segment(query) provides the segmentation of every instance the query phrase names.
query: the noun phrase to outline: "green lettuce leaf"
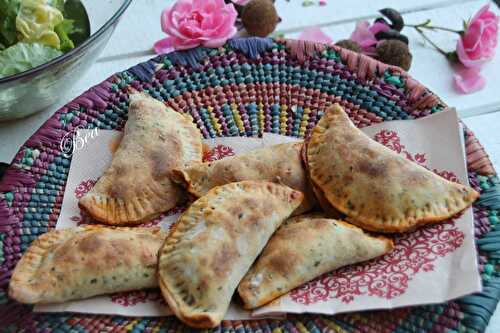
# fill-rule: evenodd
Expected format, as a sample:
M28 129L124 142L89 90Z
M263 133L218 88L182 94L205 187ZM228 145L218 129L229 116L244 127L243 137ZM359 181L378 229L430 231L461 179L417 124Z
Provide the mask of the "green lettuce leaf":
M56 8L64 14L64 8L65 0L49 0L48 2L51 6Z
M90 24L87 12L81 0L66 0L64 6L64 10L63 15L65 19L73 20L73 30L70 34L69 32L68 35L76 46L82 44L90 35Z
M11 46L17 42L16 23L16 18L19 11L20 3L21 0L0 0L0 43L5 47Z
M49 61L63 54L62 52L54 48L38 43L24 43L20 42L0 52L0 78L1 78L19 73L40 65Z
M62 22L55 27L54 30L57 34L60 40L60 50L64 52L68 52L70 50L74 48L74 44L69 35L74 32L74 29L73 20L64 19L63 22Z

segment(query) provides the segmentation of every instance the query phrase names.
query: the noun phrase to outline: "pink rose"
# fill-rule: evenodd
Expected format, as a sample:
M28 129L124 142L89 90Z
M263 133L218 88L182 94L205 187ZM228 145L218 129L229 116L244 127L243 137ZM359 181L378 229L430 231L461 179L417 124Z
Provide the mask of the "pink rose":
M487 61L491 59L494 55L497 44L499 17L489 10L489 5L485 5L480 9L469 23L466 29L457 43L456 52L461 63L465 66L471 68L479 68Z
M158 54L162 54L177 50L187 49L202 45L202 46L211 48L220 47L231 37L237 32L235 25L237 14L233 4L225 4L224 0L178 0L173 6L164 10L161 16L161 23L162 31L166 33L168 37L159 41L154 44L154 49Z
M366 51L373 51L372 48L376 45L377 41L375 36L378 32L382 31L386 31L391 30L389 26L385 24L380 22L376 22L371 25L366 21L360 21L356 23L356 27L352 34L351 33L350 39L356 42Z
M230 0L234 3L241 6L245 6L249 1L250 3L250 0Z

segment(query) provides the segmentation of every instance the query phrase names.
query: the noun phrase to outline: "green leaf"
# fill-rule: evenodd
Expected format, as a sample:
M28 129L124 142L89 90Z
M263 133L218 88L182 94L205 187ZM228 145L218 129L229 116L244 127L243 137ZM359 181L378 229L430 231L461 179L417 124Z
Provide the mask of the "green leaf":
M66 0L64 6L64 18L66 19L73 20L74 29L72 33L67 33L75 45L79 45L85 41L90 35L90 23L88 15L86 10L84 6L80 0Z
M7 47L16 43L17 42L16 25L16 19L19 9L21 0L0 0L0 43Z
M470 23L471 18L470 18L467 20L463 19L462 22L463 31L466 31Z
M450 51L452 52L447 52L446 55L447 60L451 62L453 64L457 64L459 63L459 59L457 54L456 51Z
M20 42L0 52L0 78L16 74L33 68L47 62L63 54L62 52L54 48L38 43L24 43Z
M74 48L74 44L70 37L68 35L73 34L74 30L73 20L64 19L63 22L58 25L54 29L58 36L60 40L60 47L61 51L66 52Z
M64 14L64 6L65 0L50 0L49 3L51 6L56 8Z

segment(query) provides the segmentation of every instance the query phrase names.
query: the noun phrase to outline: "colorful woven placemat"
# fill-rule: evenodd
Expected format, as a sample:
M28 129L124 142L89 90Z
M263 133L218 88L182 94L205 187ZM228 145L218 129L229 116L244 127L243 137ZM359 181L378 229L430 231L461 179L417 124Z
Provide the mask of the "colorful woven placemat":
M147 318L62 313L58 314L32 313L32 307L18 304L7 297L7 290L11 272L22 254L36 237L54 227L59 214L71 159L62 155L60 143L65 134L77 128L121 129L127 120L128 89L142 90L180 112L189 113L205 137L226 136L257 136L265 132L302 137L307 136L329 104L337 101L345 108L356 125L361 127L388 120L420 118L442 110L446 106L437 96L399 69L347 50L303 41L248 38L230 40L224 47L217 49L199 48L158 57L112 76L58 110L21 148L0 183L0 329L4 332L171 332L191 330L173 317ZM500 257L500 230L496 230L500 206L498 178L484 150L471 132L466 129L465 138L470 182L481 194L480 200L474 205L475 231L484 290L480 293L443 304L414 307L387 311L376 311L329 316L319 315L294 315L281 320L227 321L213 332L291 332L477 332L485 329L500 297L500 282L498 264Z

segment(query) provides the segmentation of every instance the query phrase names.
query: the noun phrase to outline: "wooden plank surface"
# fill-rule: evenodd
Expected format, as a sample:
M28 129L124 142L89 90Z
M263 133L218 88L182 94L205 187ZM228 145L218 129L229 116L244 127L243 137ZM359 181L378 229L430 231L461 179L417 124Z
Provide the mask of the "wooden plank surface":
M410 50L413 56L412 66L409 73L442 98L444 102L457 108L460 116L465 117L491 112L500 111L500 93L498 93L500 84L500 57L499 53L491 62L486 64L482 72L488 83L484 89L473 94L464 95L458 93L453 89L452 82L454 72L448 61L433 49L427 43L423 43L421 37L412 28L406 28L402 31L410 38ZM460 29L462 18L467 19L486 3L482 0L463 3L446 7L420 11L404 15L406 23L420 23L428 19L438 26L453 27ZM322 28L324 32L336 41L349 37L355 26L355 22L351 22ZM456 45L457 35L452 33L444 32L434 33L430 31L429 36L444 49L451 51L455 49ZM300 33L296 32L286 35L296 39ZM499 8L492 4L491 9L500 14Z
M360 0L328 0L326 6L315 5L307 7L302 7L302 0L276 0L276 8L282 20L277 26L277 30L288 33L300 31L305 27L313 25L327 26L336 25L340 23L353 22L361 18L372 18L378 15L377 11L382 8L389 7L398 8L401 12L406 13L427 8L445 8L453 4L470 2L474 0L421 0L417 1L383 0L372 1ZM164 37L161 31L159 22L161 10L175 2L172 0L142 0L133 2L123 18L127 23L119 25L116 31L116 35L128 37L126 39L112 38L102 56L105 57L118 55L133 54L150 50L154 41Z
M374 18L378 15L377 10L389 7L396 8L403 13L408 13L431 8L444 8L454 4L462 3L466 3L473 0L420 0L416 1L384 0L371 1L363 0L328 0L326 6L315 5L307 7L302 7L303 0L275 0L277 10L283 21L278 25L278 30L289 32L301 30L305 27L313 25L324 26L335 25L362 19Z

